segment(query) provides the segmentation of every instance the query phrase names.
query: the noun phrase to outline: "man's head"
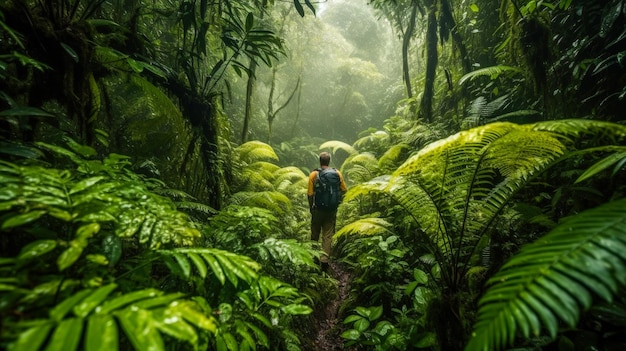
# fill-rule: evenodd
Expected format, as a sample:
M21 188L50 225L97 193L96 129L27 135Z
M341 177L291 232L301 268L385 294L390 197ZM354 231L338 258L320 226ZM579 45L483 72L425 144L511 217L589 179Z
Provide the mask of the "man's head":
M329 153L327 152L321 152L319 156L320 166L329 166L331 157Z

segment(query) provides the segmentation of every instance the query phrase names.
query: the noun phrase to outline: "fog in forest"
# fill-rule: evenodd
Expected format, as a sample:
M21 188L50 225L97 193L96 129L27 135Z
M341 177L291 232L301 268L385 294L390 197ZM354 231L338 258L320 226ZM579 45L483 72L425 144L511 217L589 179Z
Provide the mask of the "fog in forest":
M367 6L365 0L334 0L319 4L316 16L308 14L301 19L292 7L286 8L281 30L287 49L287 56L273 67L260 67L257 72L258 79L254 97L254 108L250 138L268 142L268 96L274 80L274 110L284 103L300 80L301 88L286 107L277 114L273 126L271 143L275 145L293 138L308 138L310 142L319 144L327 140L341 140L352 144L361 133L369 128L381 129L385 119L393 115L397 102L403 98L400 41L384 18L378 18L371 6ZM236 136L240 129L243 112L243 101L235 100L225 108L231 116ZM246 79L239 79L235 85L239 92L233 95L240 98L245 96Z

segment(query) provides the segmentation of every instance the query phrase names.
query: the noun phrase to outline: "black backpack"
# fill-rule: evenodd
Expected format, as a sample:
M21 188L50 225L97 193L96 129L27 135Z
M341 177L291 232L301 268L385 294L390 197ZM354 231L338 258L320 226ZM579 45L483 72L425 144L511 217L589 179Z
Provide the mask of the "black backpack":
M337 209L342 200L343 194L340 187L341 181L339 174L335 168L325 168L327 169L317 168L318 174L314 186L314 203L316 208L329 211Z

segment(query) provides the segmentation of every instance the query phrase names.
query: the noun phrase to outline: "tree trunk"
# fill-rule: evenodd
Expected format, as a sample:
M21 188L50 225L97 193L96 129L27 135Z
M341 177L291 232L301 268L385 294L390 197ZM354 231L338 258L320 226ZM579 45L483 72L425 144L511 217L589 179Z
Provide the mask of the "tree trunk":
M434 87L436 72L438 61L437 44L438 40L437 33L437 25L436 8L435 3L431 1L428 7L427 32L426 37L426 55L427 55L425 83L423 95L420 105L419 117L424 119L428 123L432 122L433 118L433 108L432 108L434 93Z
M413 1L412 4L410 21L407 26L406 30L403 37L402 51L403 67L403 79L405 83L407 95L409 99L413 97L412 90L411 80L409 70L409 60L408 55L410 42L413 36L416 24L416 17L417 13L418 5L417 1Z
M242 144L248 141L249 124L251 117L251 113L252 97L256 76L255 76L257 64L255 60L251 60L249 67L248 80L247 82L246 95L245 112L243 124L241 138L241 142Z

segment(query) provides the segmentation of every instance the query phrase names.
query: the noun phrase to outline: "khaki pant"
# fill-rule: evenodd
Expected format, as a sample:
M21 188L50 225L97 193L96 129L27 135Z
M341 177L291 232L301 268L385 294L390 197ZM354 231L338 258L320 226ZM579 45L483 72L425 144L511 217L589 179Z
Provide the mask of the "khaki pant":
M322 247L323 253L320 259L323 262L328 262L331 252L332 237L334 236L335 232L336 217L337 211L325 211L314 209L312 213L311 230L311 240L318 242L321 233L322 239Z

